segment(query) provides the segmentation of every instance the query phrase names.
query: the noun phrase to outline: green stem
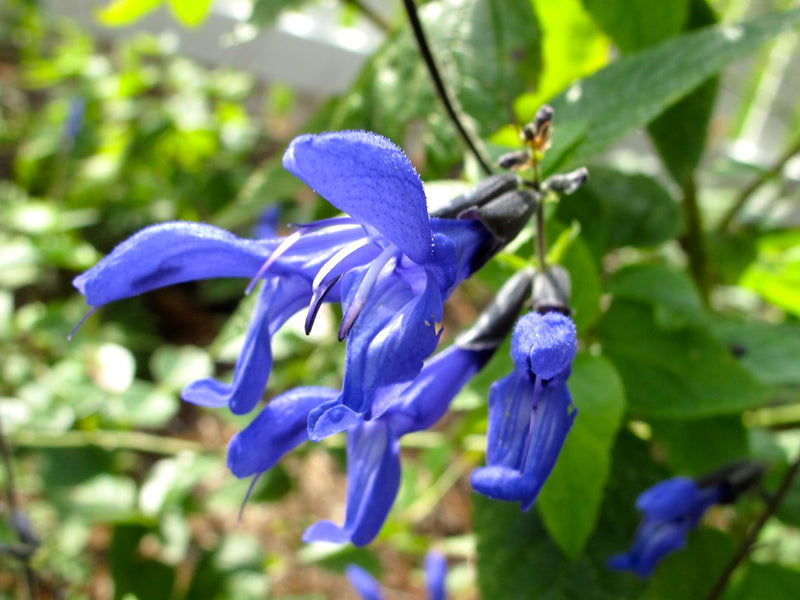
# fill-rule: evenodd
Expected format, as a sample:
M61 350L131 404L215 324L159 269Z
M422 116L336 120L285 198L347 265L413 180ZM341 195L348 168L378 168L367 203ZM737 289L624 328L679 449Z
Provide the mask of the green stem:
M109 450L119 450L123 449L155 454L175 455L184 452L200 453L213 451L202 444L194 441L166 437L134 431L105 431L101 430L85 431L74 430L55 434L45 434L38 432L20 431L13 434L12 439L17 446L45 448L55 448L97 446Z
M345 3L355 7L371 22L385 33L389 33L391 30L390 24L378 13L369 6L365 4L360 0L344 0Z
M683 246L688 256L690 271L699 291L704 304L708 307L711 285L708 271L707 258L702 221L698 200L696 183L693 176L688 179L684 187L683 208L686 220L687 231L682 241Z
M718 224L717 231L723 232L729 229L733 221L744 207L751 197L762 185L780 174L787 162L794 156L800 152L800 137L799 137L784 154L782 154L779 158L771 167L762 173L757 178L741 191L730 208Z
M465 143L478 162L485 175L491 175L492 171L489 162L478 148L459 116L455 101L448 92L435 60L417 12L416 6L413 0L402 0L421 54L426 65L437 93L443 104L448 115Z

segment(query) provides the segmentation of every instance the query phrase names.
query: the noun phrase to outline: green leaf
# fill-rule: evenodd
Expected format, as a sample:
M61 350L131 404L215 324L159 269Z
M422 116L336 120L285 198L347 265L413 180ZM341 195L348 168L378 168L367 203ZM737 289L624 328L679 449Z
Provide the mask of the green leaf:
M549 0L532 0L542 31L542 58L543 68L539 83L535 92L522 94L515 102L515 111L526 120L530 120L538 108L577 79L588 75L607 65L609 54L609 41L594 24L578 0L560 0L556 3ZM509 141L512 145L516 143L516 137L511 137ZM516 136L516 130L509 129L510 135Z
M689 533L685 548L666 557L657 568L652 584L643 597L649 600L673 600L679 598L704 598L715 584L717 576L721 574L734 552L734 545L730 536L710 529L701 529Z
M564 556L557 545L550 539L536 511L522 513L516 504L488 499L477 495L473 495L473 523L477 538L478 583L483 598L510 600L540 598L563 600L578 598L582 600L636 598L643 587L643 581L607 569L606 562L611 555L628 547L640 518L634 506L635 499L643 490L664 478L665 473L650 460L647 445L623 430L617 438L613 454L613 466L594 535L589 541L586 552L574 562ZM561 511L568 517L583 500L582 495L562 503Z
M742 367L729 351L705 330L694 328L673 332L664 331L657 326L651 309L646 304L617 299L598 324L598 332L604 351L614 362L624 382L629 409L635 415L656 418L700 418L732 413L761 404L765 399L765 388Z
M767 385L800 385L800 369L798 369L798 357L800 357L800 326L791 323L775 324L757 321L747 321L735 318L721 318L713 321L713 329L716 335L739 355L741 364L756 378Z
M568 383L578 414L553 471L543 489L537 503L544 524L553 539L568 558L577 559L583 549L596 523L610 466L612 445L624 413L624 392L621 381L612 364L605 358L581 354L574 361L572 374ZM563 507L578 497L582 500L574 504L572 510L566 512Z
M756 598L767 598L775 600L788 600L795 598L800 587L800 571L776 564L765 564L749 562L743 577L734 580L731 585L729 593L725 595L725 600L750 600Z
M180 23L187 27L196 27L204 21L210 12L213 4L213 0L167 0L173 14Z
M608 250L625 246L648 247L658 245L678 235L681 228L681 215L679 206L665 189L651 177L635 174L627 174L607 168L592 167L588 182L572 195L561 199L557 214L562 223L577 220L582 224L582 232L597 256L601 257Z
M758 257L745 272L742 276L740 284L755 291L766 299L796 316L800 316L800 231L787 231L765 236L758 242Z
M265 27L272 24L278 17L283 10L288 9L297 8L305 4L309 4L311 0L253 0L253 4L252 11L249 18L249 22L259 27Z
M739 25L718 26L683 35L633 55L625 57L595 74L571 86L569 90L555 98L552 104L556 112L556 132L553 138L553 145L546 158L545 171L563 170L581 165L633 130L639 129L731 62L747 55L760 45L800 22L800 9L766 15Z
M667 462L675 474L697 476L713 471L728 463L748 455L749 449L747 432L739 415L692 420L670 421L650 421L654 438L663 450Z
M445 0L420 6L420 16L445 81L470 119L468 124L482 136L487 136L512 119L509 100L535 84L541 67L540 38L538 23L528 0ZM388 39L362 72L354 88L331 108L327 128L361 127L378 132L401 144L407 139L427 138L427 148L405 148L412 160L442 174L462 157L463 148L438 99L409 28L404 28Z
M701 161L706 143L709 123L713 110L719 85L718 78L711 78L682 100L671 107L648 126L650 136L665 165L677 183L684 188L690 184L691 176ZM716 23L716 17L705 0L691 0L686 30L690 31Z
M116 0L96 12L96 17L99 22L107 26L124 26L129 25L139 20L162 4L164 0Z
M688 0L674 0L655 2L648 0L583 0L583 4L597 22L609 35L623 52L628 53L659 43L677 34L682 30L688 14Z
M646 264L639 263L622 268L609 279L607 290L616 297L653 304L656 322L663 329L680 329L688 325L701 325L706 322L706 313L700 297L693 282L685 272L662 265Z
M574 284L570 304L573 311L573 319L579 332L586 331L594 325L600 314L600 300L602 292L600 277L591 252L581 238L576 238L564 253L562 260L562 264L568 271Z

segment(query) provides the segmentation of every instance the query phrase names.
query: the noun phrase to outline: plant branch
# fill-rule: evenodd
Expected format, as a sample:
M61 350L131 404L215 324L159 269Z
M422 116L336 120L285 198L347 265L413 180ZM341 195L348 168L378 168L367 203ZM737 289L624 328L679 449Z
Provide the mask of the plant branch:
M800 454L787 470L778 489L765 509L753 525L734 556L728 564L713 589L707 596L705 600L716 600L720 598L736 568L746 559L764 526L769 519L778 509L785 498L795 477L800 469Z
M492 171L488 161L483 155L462 122L455 105L455 101L448 92L446 88L428 42L418 15L414 0L402 0L417 43L438 95L443 103L448 115L465 143L478 162L485 175L491 175Z
M688 255L690 271L699 291L704 304L708 306L711 287L709 277L703 228L697 195L697 189L694 177L690 177L684 187L684 195L682 205L685 215L687 227L687 232L681 242L684 249Z
M344 2L357 8L364 16L366 18L385 33L389 33L391 30L391 26L382 16L361 0L344 0Z
M170 455L188 451L198 453L212 451L202 444L194 441L167 437L133 431L79 431L75 430L56 434L44 434L27 431L16 432L13 437L13 441L19 446L53 448L97 446L105 449L114 450L124 449L155 454Z
M760 175L740 192L730 209L727 212L717 226L717 231L722 232L730 228L730 225L752 196L762 185L779 174L785 165L792 157L800 152L800 136L783 155L782 154L774 164Z

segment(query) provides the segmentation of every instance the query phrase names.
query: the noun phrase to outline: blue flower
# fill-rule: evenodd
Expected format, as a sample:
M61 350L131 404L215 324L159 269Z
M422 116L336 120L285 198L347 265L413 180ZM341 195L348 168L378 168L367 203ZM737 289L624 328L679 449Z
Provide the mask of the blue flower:
M666 555L684 547L688 532L697 527L704 513L711 505L731 500L730 490L722 483L702 488L689 478L676 477L661 482L645 491L637 498L636 507L643 515L643 521L637 530L632 548L626 553L615 555L608 562L608 567L619 570L631 570L641 577L649 576L658 562Z
M353 425L347 432L347 505L344 525L340 526L330 521L321 521L311 526L304 534L304 540L365 545L372 541L381 529L397 495L401 476L399 441L402 436L431 427L443 416L452 400L470 378L486 364L511 328L514 318L530 292L532 273L526 270L518 273L506 283L492 303L473 326L446 350L429 360L411 384L399 391L379 417ZM238 478L256 476L270 468L285 454L310 437L305 417L338 396L337 389L308 387L292 390L272 400L246 428L232 438L228 450L228 467Z
M285 239L247 241L207 224L171 223L147 228L121 244L92 269L75 279L74 284L93 308L171 284L211 277L240 277L265 281L246 335L245 348L237 362L231 385L210 378L191 383L181 394L185 400L207 406L227 406L238 415L252 410L261 398L271 367L270 337L292 314L308 306L306 327L309 331L322 301L342 302L343 314L339 339L347 338L344 384L341 393L316 407L309 417L311 437L317 440L362 421L375 418L388 408L398 389L413 380L438 343L443 302L460 282L482 265L499 244L480 221L429 218L420 178L402 151L385 138L371 133L354 131L301 136L292 141L283 158L284 166L348 215L304 225Z
M490 392L486 467L476 469L471 476L472 487L478 492L493 498L509 501L519 501L523 510L529 510L553 468L576 415L566 383L576 350L576 329L570 318L558 312L537 313L533 312L520 319L515 328L512 339L512 356L515 366L513 373L492 385Z
M432 550L426 555L425 560L426 587L429 600L444 600L446 596L445 589L446 567L446 560L444 556ZM363 600L382 600L382 596L378 582L365 569L351 563L346 569L346 575L353 586Z

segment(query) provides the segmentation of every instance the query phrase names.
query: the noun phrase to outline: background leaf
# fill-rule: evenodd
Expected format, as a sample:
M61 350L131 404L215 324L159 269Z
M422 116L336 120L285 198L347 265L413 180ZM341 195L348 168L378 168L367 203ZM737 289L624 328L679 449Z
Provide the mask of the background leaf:
M576 559L583 549L596 523L610 466L613 443L622 419L625 403L622 382L610 362L604 358L581 354L576 357L568 384L578 414L557 462L540 495L537 504L543 523L553 539L568 558ZM565 511L564 506L573 503L572 510ZM579 496L581 502L573 502Z
M187 27L197 27L204 21L210 12L213 4L213 0L167 0L173 14L180 23Z
M131 24L153 11L165 1L163 0L115 0L101 9L96 13L96 17L103 25L112 26L123 26Z
M732 61L747 55L760 45L800 21L800 9L767 15L739 25L712 27L671 39L657 46L623 58L593 75L580 81L552 101L557 117L557 133L544 165L545 171L566 170L583 164L629 132L640 128Z
M761 404L765 399L765 388L742 367L728 350L707 332L701 329L689 328L674 332L662 331L655 322L652 312L646 304L619 300L614 303L598 324L598 333L605 353L612 359L624 382L630 412L637 416L687 419L732 413Z
M632 52L661 42L677 34L682 30L687 17L689 0L673 0L661 2L652 2L648 0L582 0L585 7L604 31L609 35L623 52Z

